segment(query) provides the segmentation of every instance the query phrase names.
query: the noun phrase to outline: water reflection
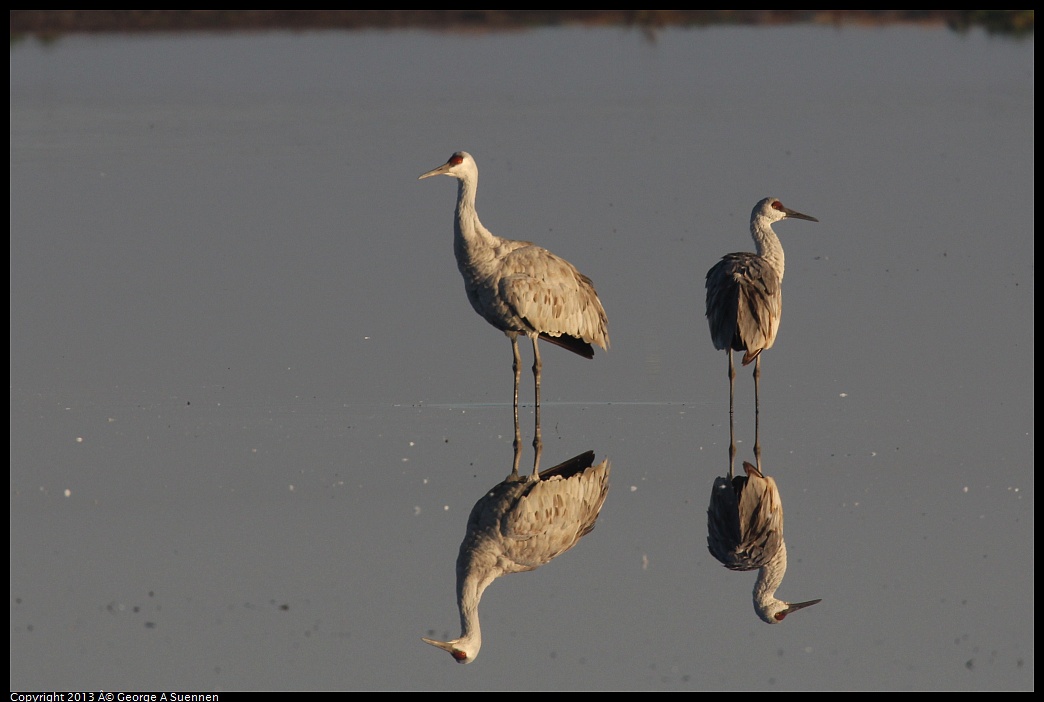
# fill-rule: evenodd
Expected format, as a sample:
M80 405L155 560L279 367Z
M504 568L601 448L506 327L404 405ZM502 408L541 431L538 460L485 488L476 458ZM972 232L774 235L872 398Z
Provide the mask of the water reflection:
M540 455L538 450L532 474L521 475L518 470L520 451L517 443L511 472L505 480L493 487L476 502L470 514L457 559L457 598L461 624L461 637L450 641L423 640L448 652L460 663L471 663L477 656L482 644L478 608L484 590L497 578L505 574L533 570L569 550L593 529L608 492L610 467L608 458L594 466L594 451L587 451L544 471L538 471Z
M781 583L787 568L787 553L783 533L783 508L776 482L773 478L762 474L755 466L744 460L745 476L731 476L719 477L714 480L708 512L708 549L713 556L729 569L743 571L758 569L759 573L753 589L754 608L758 616L767 623L778 623L791 613L819 602L819 599L793 604L777 599L775 593Z

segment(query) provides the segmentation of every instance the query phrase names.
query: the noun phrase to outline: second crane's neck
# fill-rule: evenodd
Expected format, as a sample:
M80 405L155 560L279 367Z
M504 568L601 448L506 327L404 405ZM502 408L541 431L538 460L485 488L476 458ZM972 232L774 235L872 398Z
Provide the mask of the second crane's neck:
M484 227L479 219L476 207L477 175L458 180L458 194L455 215L454 236L454 248L458 263L462 264L467 261L474 261L480 258L483 251L492 251L496 242L496 237Z
M750 227L752 237L756 245L757 253L771 264L778 274L781 282L784 274L785 260L783 248L768 219L761 217L752 218Z
M774 594L782 582L787 566L787 556L785 542L781 542L780 547L775 556L759 570L759 574L754 586L753 595L754 606L760 613L768 608L776 600Z
M461 635L459 640L461 647L476 652L481 645L481 632L478 608L483 592L495 578L474 568L466 572L461 572L458 565L458 602L461 624Z

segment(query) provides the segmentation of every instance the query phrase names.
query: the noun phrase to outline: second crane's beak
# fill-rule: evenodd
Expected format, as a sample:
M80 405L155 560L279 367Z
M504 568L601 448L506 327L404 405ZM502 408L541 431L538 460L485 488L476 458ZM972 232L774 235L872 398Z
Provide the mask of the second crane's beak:
M780 614L784 616L794 612L811 606L817 604L823 600L817 598L816 600L799 603L793 603L789 604L787 609L780 613L776 618L781 618Z
M448 162L438 167L419 176L418 179L422 179L433 176L442 174L446 174L452 164Z
M786 214L788 218L796 218L814 222L819 222L817 218L795 211L785 207L782 207L782 211ZM811 604L815 604L815 602L810 603L805 603L805 607Z
M465 652L457 648L453 642L445 642L423 637L422 638L423 641L446 651L459 663L464 664L470 663L473 659Z

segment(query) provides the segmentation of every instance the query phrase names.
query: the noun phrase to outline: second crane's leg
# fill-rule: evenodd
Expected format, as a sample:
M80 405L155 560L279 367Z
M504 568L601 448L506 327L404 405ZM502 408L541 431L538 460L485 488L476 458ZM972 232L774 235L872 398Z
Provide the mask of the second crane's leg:
M729 412L730 422L730 441L729 456L730 460L729 477L730 484L734 476L734 462L736 451L734 436L734 385L735 373L733 357L733 353L731 349L727 349L728 361L728 372L730 384L730 408Z
M511 336L513 356L514 389L513 398L514 432L514 446L517 451L521 445L521 437L519 419L519 392L521 359L517 342L517 336Z
M518 476L518 468L520 464L521 448L520 441L515 440L514 444L514 448L513 465L511 476Z
M759 393L760 367L760 354L756 357L754 373L755 395L755 441L754 450L758 472L761 472L761 450L759 434L759 416L760 412Z
M542 452L542 440L538 439L534 441L534 450L533 479L539 479L539 468Z
M538 337L533 335L532 340L534 359L533 370L534 376L535 398L535 430L533 443L534 448L538 448L542 443L540 411L540 396L541 374L542 364L538 344Z

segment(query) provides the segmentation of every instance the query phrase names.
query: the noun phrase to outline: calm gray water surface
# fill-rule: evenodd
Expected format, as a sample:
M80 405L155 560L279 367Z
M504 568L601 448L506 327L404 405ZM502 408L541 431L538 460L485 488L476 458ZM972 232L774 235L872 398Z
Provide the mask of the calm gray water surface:
M482 689L685 690L792 689L1033 690L1034 42L922 29L788 27L673 30L549 29L499 34L385 32L75 37L11 45L11 596L11 688L73 690L212 689ZM467 668L419 640L458 635L453 565L471 505L511 470L510 344L469 309L451 251L454 182L416 179L460 148L474 154L482 174L477 210L494 233L543 243L593 278L610 317L611 351L588 362L549 346L543 354L544 467L589 449L612 462L612 487L596 528L577 548L540 570L497 580L482 598L483 651ZM787 257L783 320L776 346L763 356L761 427L765 468L782 490L790 564L779 597L824 602L769 627L750 606L755 574L728 572L707 553L705 512L712 482L729 465L726 358L712 348L704 317L704 272L724 253L752 248L746 223L753 203L769 194L821 221L778 224ZM753 389L748 366L736 378L739 459L753 459ZM523 384L523 433L532 436L531 386Z

